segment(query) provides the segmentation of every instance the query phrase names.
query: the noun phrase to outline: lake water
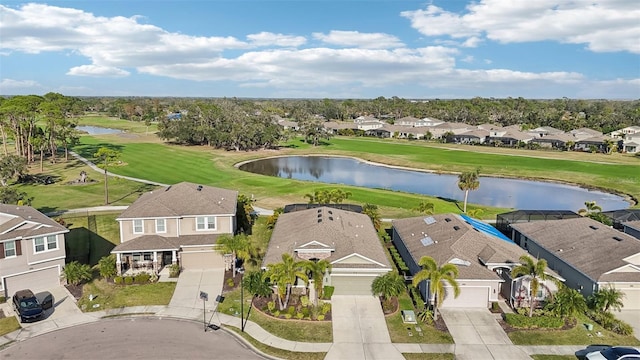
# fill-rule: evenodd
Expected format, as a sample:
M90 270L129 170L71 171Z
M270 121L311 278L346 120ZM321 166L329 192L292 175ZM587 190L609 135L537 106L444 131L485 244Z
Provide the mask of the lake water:
M92 126L77 126L76 129L80 131L86 132L91 135L105 135L123 133L124 131L117 129L108 128Z
M401 169L364 162L353 158L318 156L290 156L264 159L242 164L239 168L245 171L265 175L291 179L350 185L369 188L377 188L421 194L464 201L464 192L457 187L458 175L443 174ZM630 204L621 197L613 194L557 183L480 176L480 189L469 192L468 202L482 205L527 210L577 210L583 208L586 201L595 201L605 211L629 208Z

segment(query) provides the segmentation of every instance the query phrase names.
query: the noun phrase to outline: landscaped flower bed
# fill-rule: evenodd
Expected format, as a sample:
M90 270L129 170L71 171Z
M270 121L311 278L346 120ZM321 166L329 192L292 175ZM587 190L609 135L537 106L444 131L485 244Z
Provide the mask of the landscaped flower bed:
M328 302L319 301L317 305L313 305L306 295L300 296L296 295L292 295L288 302L287 306L284 310L280 310L277 300L273 300L268 298L255 298L253 304L256 309L269 316L280 319L291 319L315 321L331 321L331 304Z

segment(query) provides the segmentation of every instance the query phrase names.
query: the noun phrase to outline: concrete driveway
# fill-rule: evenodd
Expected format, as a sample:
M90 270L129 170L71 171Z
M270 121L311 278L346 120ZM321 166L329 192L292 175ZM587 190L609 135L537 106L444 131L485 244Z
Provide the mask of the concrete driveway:
M186 270L181 273L178 279L174 293L170 302L170 307L181 307L203 310L203 301L199 298L200 291L208 293L208 301L205 302L205 306L209 311L216 307L216 297L222 293L224 277L224 269L218 269L194 270Z
M629 324L633 327L634 331L634 336L640 340L640 310L627 310L623 309L619 312L613 312L614 315L619 319Z
M332 306L333 344L326 356L326 360L341 359L383 359L387 360L404 359L402 355L391 342L385 320L379 300L373 296L358 296L334 295L331 300Z
M457 360L474 359L503 359L507 360L528 359L532 359L512 343L497 321L494 315L489 312L488 309L470 309L440 309L440 312L455 342L455 356Z

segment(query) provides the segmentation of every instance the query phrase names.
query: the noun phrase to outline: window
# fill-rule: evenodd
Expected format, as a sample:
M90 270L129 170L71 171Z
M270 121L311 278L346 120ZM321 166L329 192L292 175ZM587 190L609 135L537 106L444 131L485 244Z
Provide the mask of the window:
M143 229L143 220L137 219L135 220L133 220L133 233L136 234L140 234L144 232Z
M16 252L15 241L8 241L4 243L4 258L16 256Z
M213 216L209 216L205 217L198 217L196 220L197 225L196 229L199 230L215 230L216 228L216 218Z
M57 238L55 235L48 235L50 236L34 238L34 241L35 253L47 251L58 249Z
M166 220L164 219L157 219L156 222L156 233L166 233Z

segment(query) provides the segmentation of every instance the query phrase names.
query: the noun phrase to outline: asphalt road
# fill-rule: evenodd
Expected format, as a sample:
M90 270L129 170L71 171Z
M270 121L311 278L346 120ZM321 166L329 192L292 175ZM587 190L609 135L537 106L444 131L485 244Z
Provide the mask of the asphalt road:
M0 359L53 359L152 359L156 360L167 359L249 359L265 359L253 352L234 337L222 330L204 332L203 325L193 322L176 320L149 318L119 318L117 319L107 319L96 322L55 331L14 344L0 352Z

